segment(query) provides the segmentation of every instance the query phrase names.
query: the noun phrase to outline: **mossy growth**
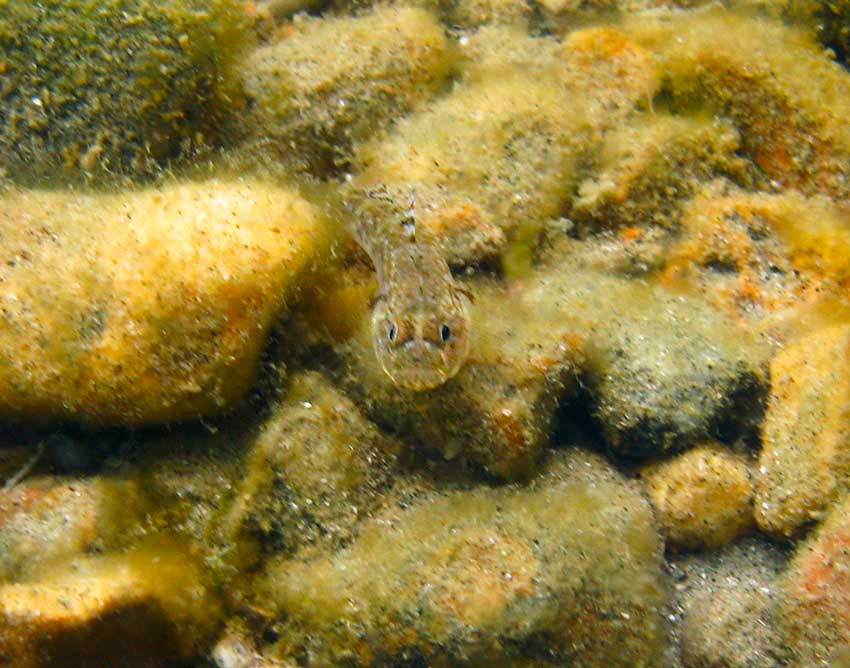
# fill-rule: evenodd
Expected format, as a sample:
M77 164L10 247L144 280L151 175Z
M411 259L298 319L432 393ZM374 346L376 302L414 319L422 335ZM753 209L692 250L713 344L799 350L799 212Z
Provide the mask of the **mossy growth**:
M247 19L239 0L46 0L37 3L26 0L0 0L0 167L10 179L21 182L92 175L101 178L112 172L137 177L152 173L159 165L200 143L208 142L235 88L228 74L232 60L247 40Z
M850 150L850 133L845 122L850 110L850 84L846 71L828 57L807 31L788 27L777 21L754 18L716 8L693 16L684 14L662 24L645 18L633 19L624 29L631 38L657 55L657 64L662 76L661 99L677 113L692 113L727 116L741 135L741 154L750 159L769 178L785 187L797 189L807 195L823 194L836 198L846 198L850 192L850 171L847 167Z
M254 605L281 618L270 654L288 666L299 655L310 656L312 666L499 666L505 668L570 666L574 668L656 668L666 631L661 614L668 593L660 578L661 546L648 505L635 488L594 455L575 449L559 451L543 468L541 476L528 486L484 487L427 492L388 508L366 522L354 543L326 558L272 561L256 585Z
M279 157L296 168L323 177L346 168L352 157L352 143L370 137L444 87L455 66L456 54L437 19L422 8L402 6L384 6L353 16L314 18L298 17L291 26L292 34L277 43L254 51L241 65L241 78L253 112L245 121L254 154L270 143Z

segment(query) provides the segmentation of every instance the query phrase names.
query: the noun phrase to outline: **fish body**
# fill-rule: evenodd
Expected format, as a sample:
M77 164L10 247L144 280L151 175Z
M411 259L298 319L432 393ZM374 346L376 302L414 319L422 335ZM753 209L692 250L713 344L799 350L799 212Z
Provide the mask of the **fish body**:
M361 204L356 211L354 223L354 236L372 259L377 275L379 287L371 319L373 347L382 369L398 386L417 391L435 388L454 376L465 362L469 349L469 300L467 294L457 283L451 273L438 240L423 226L419 225L413 201L404 207L383 188L366 190Z

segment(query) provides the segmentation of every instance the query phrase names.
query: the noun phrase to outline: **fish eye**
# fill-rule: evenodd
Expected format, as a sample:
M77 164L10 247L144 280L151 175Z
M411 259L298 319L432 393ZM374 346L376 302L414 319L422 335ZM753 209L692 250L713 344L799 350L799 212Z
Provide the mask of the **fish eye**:
M397 336L398 329L395 323L391 323L387 334L389 342L394 342Z
M445 343L450 339L451 335L451 330L449 326L443 323L440 328L440 336L441 340Z

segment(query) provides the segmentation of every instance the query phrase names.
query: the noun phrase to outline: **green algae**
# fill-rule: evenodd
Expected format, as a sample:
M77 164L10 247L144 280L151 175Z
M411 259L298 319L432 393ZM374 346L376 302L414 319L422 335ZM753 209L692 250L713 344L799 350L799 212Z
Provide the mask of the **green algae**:
M14 181L73 179L89 173L100 180L115 172L138 180L156 169L200 142L214 141L218 123L234 91L230 68L237 54L247 43L246 18L238 0L50 0L36 3L25 0L4 0L0 5L0 165Z

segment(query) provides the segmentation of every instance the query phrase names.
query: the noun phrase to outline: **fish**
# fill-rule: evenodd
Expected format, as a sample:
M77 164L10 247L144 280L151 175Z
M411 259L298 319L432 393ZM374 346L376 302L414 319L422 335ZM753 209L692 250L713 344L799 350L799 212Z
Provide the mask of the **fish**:
M364 188L353 216L353 236L373 261L378 281L378 290L373 299L371 331L374 352L383 371L397 386L414 391L430 390L440 386L457 374L468 357L470 341L470 307L472 296L453 277L438 239L419 221L413 196L405 206L384 187Z

